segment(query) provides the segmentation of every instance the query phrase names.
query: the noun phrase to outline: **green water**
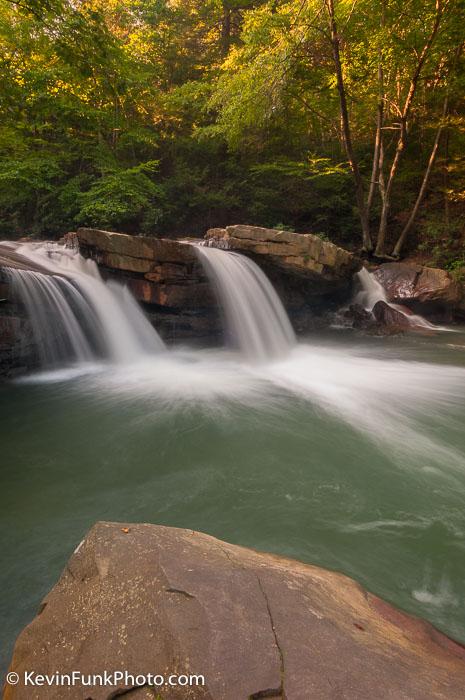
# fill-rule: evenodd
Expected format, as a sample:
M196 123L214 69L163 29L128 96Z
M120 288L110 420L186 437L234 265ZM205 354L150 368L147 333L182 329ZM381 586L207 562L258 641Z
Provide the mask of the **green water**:
M229 356L209 351L189 352L134 368L90 368L89 373L45 375L28 382L6 384L0 389L1 477L2 624L1 628L2 664L7 664L16 635L33 617L43 596L55 582L73 550L95 520L150 522L201 530L228 541L286 555L345 572L376 593L407 610L424 617L455 638L465 642L465 472L463 420L465 405L465 335L457 333L424 339L358 339L340 334L317 340L282 366L268 368L246 367Z

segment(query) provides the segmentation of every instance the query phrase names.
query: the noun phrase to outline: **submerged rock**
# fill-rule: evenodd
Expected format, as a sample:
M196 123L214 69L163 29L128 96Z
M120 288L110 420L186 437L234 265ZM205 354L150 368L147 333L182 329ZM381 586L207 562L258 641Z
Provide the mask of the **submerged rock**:
M415 265L407 263L386 263L381 265L375 270L374 275L386 291L388 301L396 303L404 304L416 312L443 316L453 313L459 307L463 294L461 287L450 275L446 270Z
M462 700L465 683L465 649L422 621L402 612L368 592L346 576L292 560L235 546L193 531L150 525L97 523L73 555L59 581L43 602L40 613L18 638L9 670L19 674L19 684L6 687L5 700L107 699L125 694L133 698L160 697L166 700L182 699L241 700L264 697L292 700L373 700L378 697L387 700ZM135 689L135 684L119 682L116 687L24 687L24 673L65 674L78 670L84 675L123 670L131 674L203 674L206 685Z

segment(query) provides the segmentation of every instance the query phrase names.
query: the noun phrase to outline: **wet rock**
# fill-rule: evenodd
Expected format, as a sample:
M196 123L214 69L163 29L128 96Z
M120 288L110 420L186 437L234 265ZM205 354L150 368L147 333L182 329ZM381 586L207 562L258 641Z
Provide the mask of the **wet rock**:
M374 274L385 290L389 301L404 304L418 313L434 314L435 313L444 315L448 311L452 312L459 307L463 295L463 291L460 286L450 275L446 270L402 263L386 263L378 267Z
M10 669L20 675L20 683L6 688L5 700L107 699L121 695L150 698L148 686L138 689L121 681L116 687L23 687L24 671L46 674L80 672L86 675L122 669L132 674L202 674L205 678L205 686L163 688L158 691L165 700L191 699L234 700L269 697L291 700L371 700L381 697L385 700L462 700L465 683L465 649L419 619L411 617L369 593L347 576L295 561L234 546L194 531L150 525L97 523L73 555L59 581L44 601L40 613L18 638Z
M37 348L35 344L31 325L24 308L13 295L8 277L0 266L0 378L9 378L26 372L37 367L39 363Z
M394 331L399 330L407 330L411 328L411 324L408 315L399 310L394 308L385 302L380 300L374 305L372 312L375 319L383 326L390 328Z
M376 324L376 320L372 314L359 304L353 303L344 312L343 316L350 326L358 330L368 330L373 328Z

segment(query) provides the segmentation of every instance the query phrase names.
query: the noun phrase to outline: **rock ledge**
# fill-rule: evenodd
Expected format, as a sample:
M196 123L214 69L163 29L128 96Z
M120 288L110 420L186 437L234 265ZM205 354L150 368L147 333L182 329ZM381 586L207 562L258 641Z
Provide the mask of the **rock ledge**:
M23 676L25 670L46 674L69 673L77 669L85 674L122 669L134 674L204 674L206 687L150 688L117 687L25 688L22 683L6 688L5 700L105 699L122 695L138 700L158 697L172 699L250 700L265 697L292 700L372 700L377 697L386 700L463 700L465 684L465 649L434 629L430 624L405 614L366 591L346 576L283 558L232 545L198 532L152 525L97 523L74 553L56 586L44 600L40 613L18 638L10 670Z

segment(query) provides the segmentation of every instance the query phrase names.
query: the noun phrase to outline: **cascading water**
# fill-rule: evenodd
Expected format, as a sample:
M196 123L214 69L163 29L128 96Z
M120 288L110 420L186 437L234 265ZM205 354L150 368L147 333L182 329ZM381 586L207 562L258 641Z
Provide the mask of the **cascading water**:
M42 244L24 244L16 248L16 253L47 273L11 268L7 270L14 292L26 307L43 366L52 366L68 361L81 362L104 359L120 363L132 362L164 348L163 342L147 320L127 288L113 282L104 283L94 262L83 258L77 251L55 244Z
M356 294L355 302L364 307L367 311L372 312L373 309L377 302L381 301L402 314L408 321L412 329L439 330L445 330L431 323L419 315L407 313L402 306L389 302L387 298L386 292L380 283L378 282L373 274L369 272L367 268L364 267L356 274L362 289Z
M198 254L208 274L216 288L225 313L228 334L233 342L248 359L261 361L285 357L296 343L295 335L288 317L280 299L268 278L252 260L234 252L229 252L214 248L197 246Z
M40 372L5 383L0 394L0 436L3 467L0 471L0 529L5 533L3 607L32 616L36 602L29 587L32 579L47 588L46 573L53 577L67 558L70 541L78 542L87 523L98 519L156 521L185 525L340 570L360 579L367 588L428 619L465 642L465 565L463 560L465 477L465 332L452 345L439 333L423 339L409 334L392 343L376 337L345 334L313 335L311 343L297 343L283 308L269 282L251 261L234 253L198 247L198 254L218 288L230 331L243 356L211 349L176 349L153 356L161 344L126 288L100 280L95 264L64 248L26 245L10 260L19 267L11 273L23 289L39 339L61 337L60 357L84 359L98 357L120 358L124 361ZM360 303L369 309L386 294L366 270L362 275ZM0 629L1 654L19 630L19 620L14 616ZM53 342L46 355L58 350Z

